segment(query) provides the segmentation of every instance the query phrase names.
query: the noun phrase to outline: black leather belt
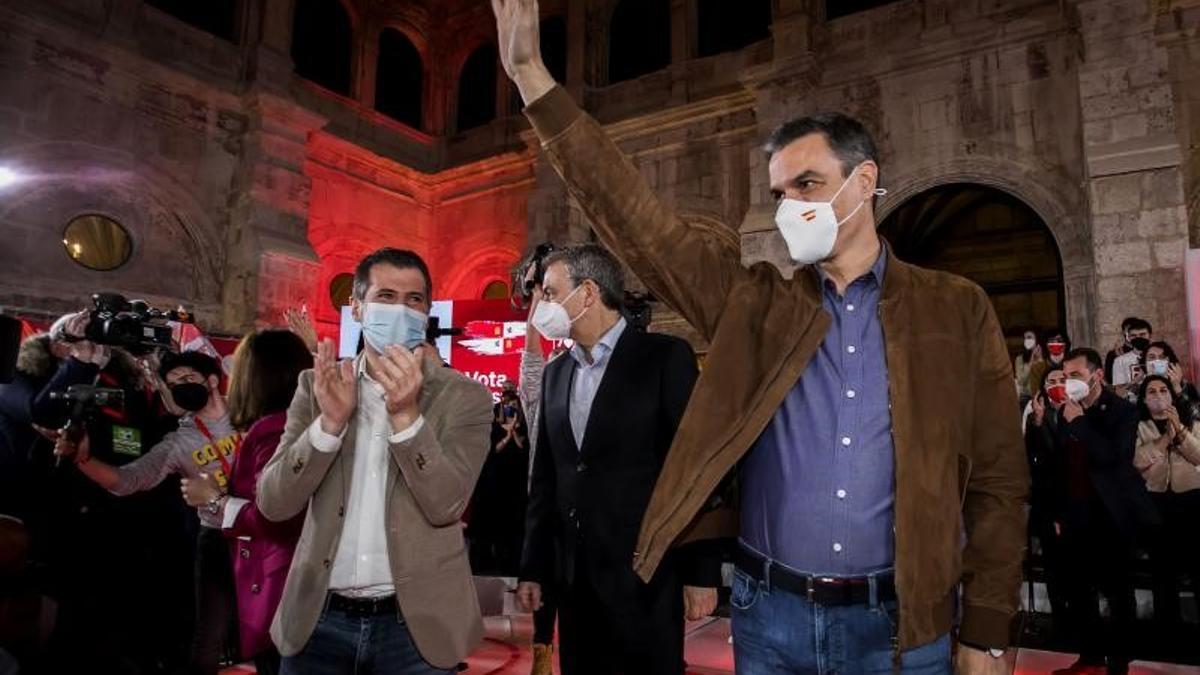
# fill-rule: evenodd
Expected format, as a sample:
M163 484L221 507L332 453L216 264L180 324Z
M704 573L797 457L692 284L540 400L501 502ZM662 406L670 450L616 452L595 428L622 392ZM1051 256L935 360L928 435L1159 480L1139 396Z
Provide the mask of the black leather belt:
M353 598L332 593L329 598L328 609L335 610L354 616L373 616L397 612L396 596L392 595L376 598Z
M845 578L814 576L798 573L774 564L767 566L766 559L740 546L734 551L733 560L737 568L755 580L761 582L766 581L771 588L780 588L805 597L809 602L826 606L845 606L870 603L870 581L868 577ZM896 593L893 573L888 573L875 576L877 601L884 602L896 600Z

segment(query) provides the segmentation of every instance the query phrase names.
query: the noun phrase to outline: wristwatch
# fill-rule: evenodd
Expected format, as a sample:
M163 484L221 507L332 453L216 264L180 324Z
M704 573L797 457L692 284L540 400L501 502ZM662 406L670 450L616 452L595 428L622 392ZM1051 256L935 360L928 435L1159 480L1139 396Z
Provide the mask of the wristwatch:
M964 646L986 653L994 659L998 659L1002 658L1006 655L1007 651L1006 649L994 648L989 648L977 645L960 640L959 643Z

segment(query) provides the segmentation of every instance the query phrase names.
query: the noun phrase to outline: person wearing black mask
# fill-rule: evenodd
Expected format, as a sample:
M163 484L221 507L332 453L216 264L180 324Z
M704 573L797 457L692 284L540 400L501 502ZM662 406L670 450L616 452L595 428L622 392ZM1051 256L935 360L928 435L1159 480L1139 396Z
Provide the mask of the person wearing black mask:
M1141 321L1139 317L1130 316L1122 320L1120 337L1112 349L1107 354L1105 358L1105 377L1106 381L1111 382L1113 378L1113 366L1116 359L1121 356L1132 351L1129 332L1131 324Z
M1195 535L1196 514L1200 513L1200 424L1166 375L1148 374L1139 389L1139 406L1141 414L1134 464L1141 473L1164 521L1164 528L1155 539L1150 549L1154 581L1154 615L1162 630L1169 633L1182 627L1178 583L1181 573L1190 576L1195 591L1200 591L1200 546Z
M1054 443L1062 462L1060 485L1064 486L1055 509L1055 517L1069 561L1067 620L1080 648L1081 657L1073 666L1058 673L1107 673L1121 675L1127 674L1131 655L1131 638L1135 617L1131 570L1138 544L1150 540L1161 520L1134 463L1139 415L1136 407L1105 387L1102 358L1092 349L1075 349L1065 357L1063 369L1067 379ZM1112 620L1106 625L1100 617L1097 596L1100 592L1107 598Z
M1145 374L1143 363L1145 355L1153 339L1153 330L1150 323L1141 319L1130 319L1127 324L1126 335L1130 350L1115 358L1113 362L1110 382L1120 396L1133 399L1137 388Z
M219 389L221 370L217 360L196 351L164 356L159 372L167 386L174 404L187 412L179 421L179 428L134 461L119 467L92 456L87 435L77 444L62 437L56 447L56 454L72 457L78 470L106 490L117 496L129 495L154 488L170 475L197 478L212 476L220 487L225 487L243 437L231 423L225 400ZM197 509L202 524L197 545L196 572L196 619L190 661L190 673L215 675L220 657L228 639L235 605L233 573L220 517L227 496L223 493ZM137 441L131 433L114 433L114 443L117 447Z

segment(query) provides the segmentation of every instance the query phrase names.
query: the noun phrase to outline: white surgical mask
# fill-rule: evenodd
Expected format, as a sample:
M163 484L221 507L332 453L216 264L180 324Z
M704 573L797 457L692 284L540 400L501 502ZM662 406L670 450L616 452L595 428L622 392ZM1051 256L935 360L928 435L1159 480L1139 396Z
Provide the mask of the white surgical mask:
M366 303L362 322L364 338L371 347L382 353L389 345L402 345L409 349L413 349L425 342L429 316L401 304Z
M784 198L780 202L775 219L788 247L790 257L796 262L803 265L814 264L828 259L834 248L839 227L857 213L866 202L860 202L851 213L841 220L837 219L833 204L860 167L855 167L832 198L825 202L811 202ZM873 194L880 196L886 195L886 190L876 189Z
M1090 386L1086 381L1075 379L1067 379L1065 385L1068 398L1072 401L1079 402L1087 398L1090 392Z
M571 326L586 313L587 307L577 317L571 318L562 304L578 293L583 285L577 287L560 302L543 301L539 302L531 321L540 334L550 340L562 340L570 338Z
M1036 340L1033 338L1025 338L1023 343L1026 350L1033 350L1036 345Z
M1156 359L1154 360L1147 361L1147 369L1149 374L1156 375L1168 375L1170 363L1167 359Z

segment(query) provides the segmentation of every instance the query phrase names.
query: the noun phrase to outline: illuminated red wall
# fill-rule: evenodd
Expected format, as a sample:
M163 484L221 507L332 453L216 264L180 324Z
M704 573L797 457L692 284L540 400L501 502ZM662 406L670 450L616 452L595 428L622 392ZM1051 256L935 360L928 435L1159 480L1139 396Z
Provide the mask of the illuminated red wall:
M313 280L309 306L323 335L335 336L338 317L328 290L337 274L352 272L358 261L373 250L387 246L411 249L422 255L430 267L434 283L434 299L478 300L489 281L508 280L508 271L526 247L527 203L533 186L533 155L510 153L432 175L420 173L328 134L316 133L309 140L305 172L311 181L308 238L321 263Z

